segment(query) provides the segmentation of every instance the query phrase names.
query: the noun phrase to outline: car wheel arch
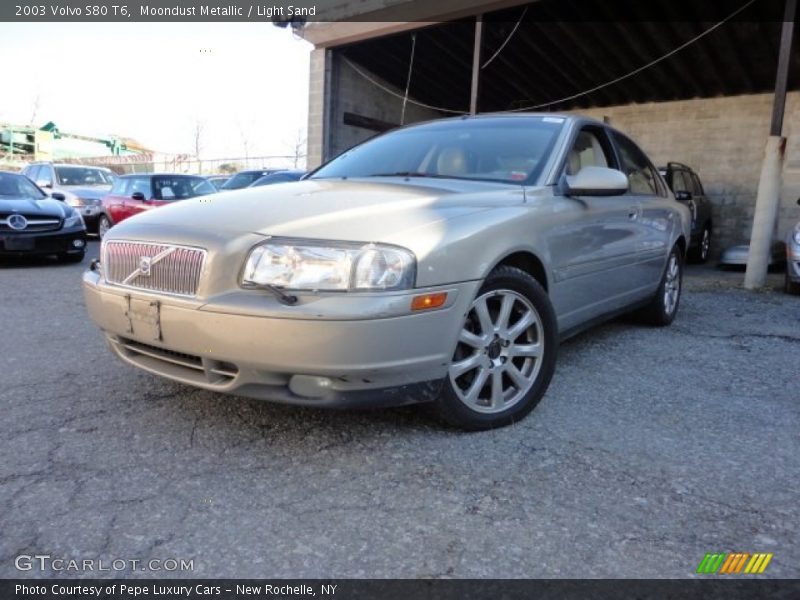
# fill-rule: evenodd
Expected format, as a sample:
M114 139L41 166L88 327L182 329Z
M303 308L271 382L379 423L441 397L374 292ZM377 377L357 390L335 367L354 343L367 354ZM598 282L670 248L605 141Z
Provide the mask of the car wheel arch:
M489 273L502 266L509 266L517 268L530 275L544 288L545 292L549 292L548 277L547 271L542 260L534 253L529 250L518 250L504 256L504 257L495 262L489 270Z

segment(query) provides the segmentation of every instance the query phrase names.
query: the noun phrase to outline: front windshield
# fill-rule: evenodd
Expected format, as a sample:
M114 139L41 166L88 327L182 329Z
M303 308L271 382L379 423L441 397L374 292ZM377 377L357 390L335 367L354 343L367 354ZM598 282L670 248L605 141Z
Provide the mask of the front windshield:
M34 200L41 200L47 196L32 183L25 176L7 173L0 173L0 198L16 198Z
M564 118L548 117L484 117L469 119L454 119L401 129L385 134L349 150L318 170L311 178L347 178L393 176L409 176L466 179L512 183L531 183L537 178L544 166L564 122Z
M114 178L110 173L98 168L82 167L77 166L71 167L56 167L55 170L60 185L108 185L112 183Z

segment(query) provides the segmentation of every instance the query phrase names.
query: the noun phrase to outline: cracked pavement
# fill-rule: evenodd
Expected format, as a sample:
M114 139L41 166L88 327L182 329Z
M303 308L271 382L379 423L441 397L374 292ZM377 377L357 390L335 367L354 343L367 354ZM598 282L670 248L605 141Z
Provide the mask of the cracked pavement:
M199 391L139 372L114 359L85 313L79 279L84 265L57 265L48 261L0 264L1 330L0 577L104 576L291 577L690 577L706 552L775 552L766 576L800 577L800 407L798 400L800 341L800 299L775 291L749 293L738 288L743 274L690 267L679 314L671 329L659 330L618 319L564 343L552 386L533 415L517 425L492 432L466 434L441 427L419 408L340 412L294 408ZM194 572L18 572L13 559L20 554L45 554L68 559L193 559ZM89 257L96 256L99 244L91 241Z

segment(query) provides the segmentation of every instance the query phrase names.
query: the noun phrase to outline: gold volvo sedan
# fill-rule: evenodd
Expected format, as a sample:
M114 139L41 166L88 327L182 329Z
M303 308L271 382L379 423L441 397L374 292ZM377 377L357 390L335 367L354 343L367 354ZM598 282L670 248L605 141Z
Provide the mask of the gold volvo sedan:
M674 199L655 167L632 140L603 123L574 116L527 114L446 119L397 129L352 148L298 182L229 192L185 201L133 217L110 229L102 241L101 260L83 275L87 310L121 360L150 373L209 390L301 405L349 407L432 403L445 420L464 429L482 429L510 424L531 412L546 391L553 373L560 340L594 323L636 309L649 324L669 325L678 308L690 217L688 210Z

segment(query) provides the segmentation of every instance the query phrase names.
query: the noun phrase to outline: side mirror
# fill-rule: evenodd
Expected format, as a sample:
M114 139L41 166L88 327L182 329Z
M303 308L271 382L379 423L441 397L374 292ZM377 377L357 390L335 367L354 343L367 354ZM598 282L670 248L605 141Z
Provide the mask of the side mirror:
M53 186L51 181L40 180L36 182L39 187L52 189Z
M50 194L51 198L55 199L56 200L63 201L67 200L64 194L59 192L54 192Z
M675 191L674 194L676 200L681 201L692 201L693 197L692 193L688 191Z
M143 193L141 192L135 192L131 195L131 199L140 201L144 201L145 197Z
M625 194L629 188L628 176L618 170L604 167L588 166L583 168L574 176L565 175L566 195L571 196L611 196Z

